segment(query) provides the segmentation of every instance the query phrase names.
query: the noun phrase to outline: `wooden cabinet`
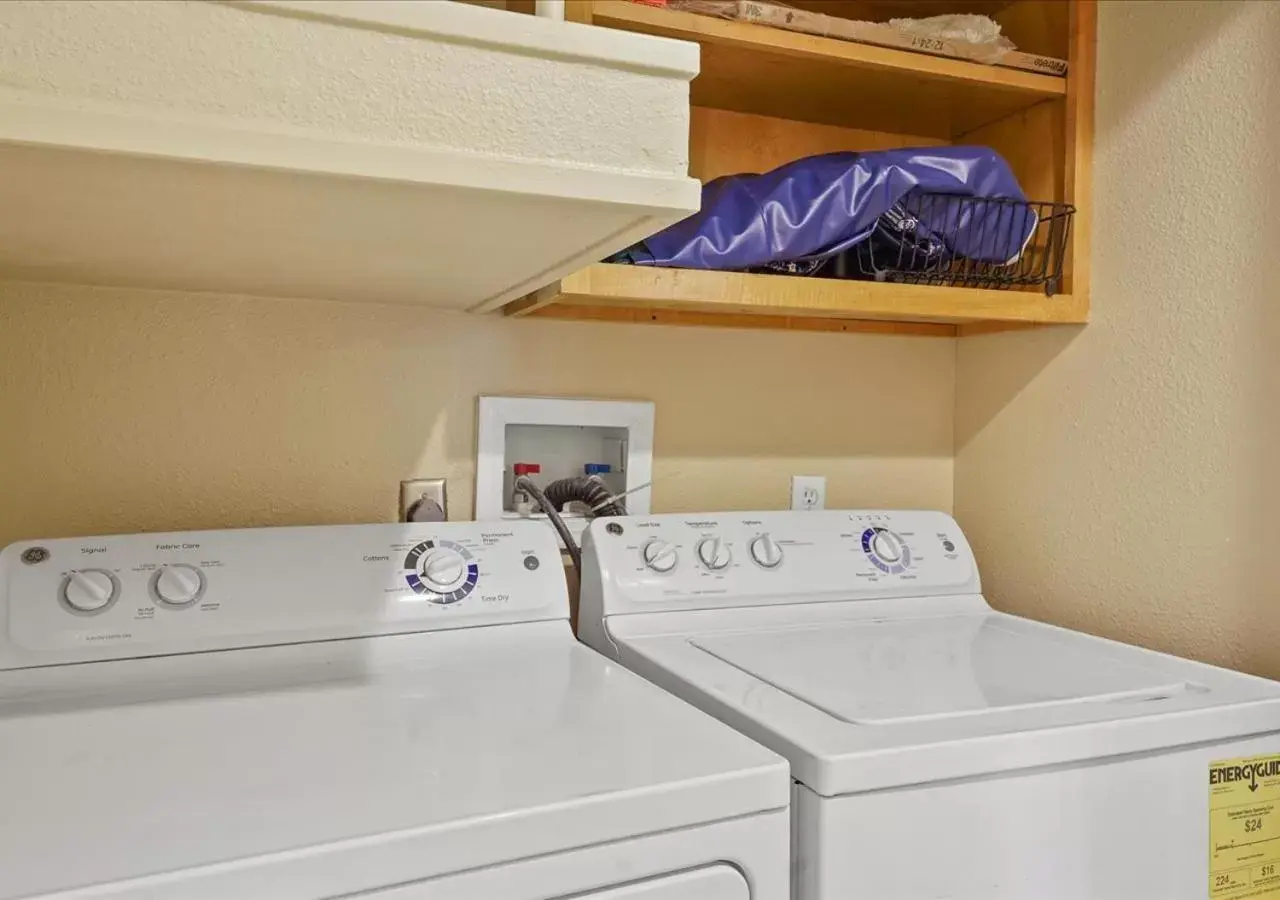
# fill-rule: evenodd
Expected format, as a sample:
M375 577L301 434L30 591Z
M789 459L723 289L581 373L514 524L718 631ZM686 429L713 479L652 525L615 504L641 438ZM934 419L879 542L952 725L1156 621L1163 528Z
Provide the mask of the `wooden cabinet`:
M980 12L994 16L1020 49L1068 60L1066 77L827 38L618 0L586 0L570 4L570 16L599 26L698 42L702 50L701 73L691 85L690 174L704 181L727 173L764 170L803 156L831 151L956 144L988 144L1007 158L1029 199L1073 204L1077 210L1067 242L1061 291L1050 297L1041 289L999 290L595 264L506 306L507 314L654 322L944 335L1032 324L1086 323L1089 311L1089 238L1095 23L1094 0L843 0L814 7L852 17L890 14L919 15L947 11Z

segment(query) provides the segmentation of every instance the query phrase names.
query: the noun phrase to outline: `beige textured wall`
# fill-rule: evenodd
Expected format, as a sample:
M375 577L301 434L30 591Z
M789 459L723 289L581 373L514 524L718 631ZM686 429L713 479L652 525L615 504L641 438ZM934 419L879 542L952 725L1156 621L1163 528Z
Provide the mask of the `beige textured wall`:
M998 607L1181 654L1280 678L1280 293L1280 2L1115 2L1100 6L1093 321L1087 328L965 338L958 350L956 512L977 548L990 596Z
M24 537L253 525L394 520L399 479L420 475L448 475L454 515L469 516L472 507L476 394L484 393L642 398L656 401L655 510L785 507L792 473L827 474L829 505L951 506L955 342L948 339L742 331L480 318L419 308L0 283L0 545ZM892 385L896 403L872 410L865 398L867 384Z

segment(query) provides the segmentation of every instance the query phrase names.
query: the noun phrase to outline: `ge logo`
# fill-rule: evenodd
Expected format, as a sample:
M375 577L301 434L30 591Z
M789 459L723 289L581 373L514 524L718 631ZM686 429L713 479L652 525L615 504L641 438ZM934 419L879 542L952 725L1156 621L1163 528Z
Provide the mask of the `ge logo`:
M51 554L46 548L37 546L29 548L22 553L20 558L26 565L33 565L41 563L49 559Z

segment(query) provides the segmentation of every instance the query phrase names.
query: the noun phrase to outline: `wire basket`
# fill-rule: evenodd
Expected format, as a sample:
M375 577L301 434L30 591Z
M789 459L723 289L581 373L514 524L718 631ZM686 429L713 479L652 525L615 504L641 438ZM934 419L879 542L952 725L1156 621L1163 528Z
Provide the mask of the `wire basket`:
M1066 247L1075 208L1068 204L921 192L909 194L879 219L871 237L846 252L855 258L840 261L847 277L853 260L862 276L890 282L999 289L1041 286L1050 297L1060 289Z

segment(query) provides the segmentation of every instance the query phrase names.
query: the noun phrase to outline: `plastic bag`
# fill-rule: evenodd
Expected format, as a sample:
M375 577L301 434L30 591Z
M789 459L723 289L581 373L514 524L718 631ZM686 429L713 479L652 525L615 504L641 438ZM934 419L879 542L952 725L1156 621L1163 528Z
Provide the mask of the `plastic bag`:
M1026 200L1007 163L993 149L977 146L886 150L867 153L836 153L799 159L766 173L725 176L703 185L702 210L612 257L610 261L698 269L736 270L826 260L870 237L886 213L912 216L914 233L945 242L950 252L973 259L1003 264L1017 259L1037 225L1034 212L1011 223L1001 219L1001 228L986 228L995 212L986 204L966 205L930 203L925 193Z
M887 24L904 34L964 47L967 58L984 63L993 64L1000 62L1007 52L1015 49L1015 44L1001 33L1001 26L987 16L972 14L949 14L920 19L903 18L891 19Z

